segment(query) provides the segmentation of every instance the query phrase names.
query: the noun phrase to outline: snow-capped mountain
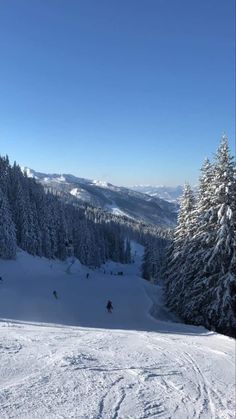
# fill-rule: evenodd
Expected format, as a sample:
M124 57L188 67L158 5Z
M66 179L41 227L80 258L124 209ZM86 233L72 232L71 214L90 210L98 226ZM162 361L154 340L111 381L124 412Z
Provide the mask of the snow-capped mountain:
M183 186L178 185L180 186L173 187L161 185L162 186L142 185L135 185L130 187L132 190L150 195L150 196L160 198L172 203L178 203L181 196L183 192Z
M119 216L126 216L137 220L155 224L160 226L167 227L174 226L176 221L176 205L166 201L156 196L150 196L144 193L123 187L119 187L103 181L86 179L77 177L70 174L47 174L35 171L25 167L21 169L26 173L28 177L33 177L43 185L47 189L62 196L67 200L73 201L74 200L94 206Z

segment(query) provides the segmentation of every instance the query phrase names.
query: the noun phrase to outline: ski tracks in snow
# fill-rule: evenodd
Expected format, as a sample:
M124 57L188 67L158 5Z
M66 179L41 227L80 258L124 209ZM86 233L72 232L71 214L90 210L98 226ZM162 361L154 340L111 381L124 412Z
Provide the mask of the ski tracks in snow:
M201 370L198 364L190 353L184 352L183 356L186 360L186 364L190 366L191 371L194 381L193 379L192 385L194 385L197 391L197 395L195 398L194 406L196 406L193 413L193 418L209 417L216 418L232 417L228 408L227 403L224 403L225 395L221 392L214 389L214 385L208 380Z
M173 317L163 305L161 289L142 281L138 276L138 265L127 266L111 264L111 270L124 271L124 276L120 278L100 273L91 272L94 277L93 282L73 278L73 295L68 296L68 305L55 306L55 302L47 301L45 318L57 319L57 325L39 323L35 324L5 321L0 321L0 419L182 419L231 419L235 417L234 359L235 343L232 339L221 335L208 333L205 329L173 322ZM104 301L104 293L111 295L117 306L112 317L107 317L100 308ZM88 327L60 326L60 319L71 319L77 314L77 307L83 323L77 323ZM95 312L89 314L87 310L87 302L88 295ZM68 274L58 285L67 280L63 291L67 291ZM41 272L35 269L39 281L41 281ZM150 314L150 310L159 319L155 321ZM74 294L78 295L75 306L73 306ZM127 330L119 330L123 325ZM55 275L58 275L55 264ZM46 276L47 284L50 278Z
M144 419L148 418L181 419L225 419L234 418L233 399L233 380L229 377L228 382L219 378L222 374L222 366L220 362L223 352L214 353L214 361L209 356L210 350L208 346L204 349L211 337L201 337L204 343L200 350L195 337L168 335L151 332L144 332L72 328L57 328L32 325L21 325L21 327L11 328L11 341L7 335L7 327L0 327L0 347L2 370L0 393L0 419L18 418L23 419L70 419ZM223 368L233 369L227 357L224 357Z

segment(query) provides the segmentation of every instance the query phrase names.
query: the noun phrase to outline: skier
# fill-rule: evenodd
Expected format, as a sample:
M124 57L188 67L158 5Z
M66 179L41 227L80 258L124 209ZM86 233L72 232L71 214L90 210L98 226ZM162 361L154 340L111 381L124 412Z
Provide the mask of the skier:
M108 300L106 308L107 308L108 313L112 313L113 308L112 303L110 300Z
M89 273L87 273L86 277L88 280L89 276Z
M53 293L53 297L54 295L55 299L58 299L58 296L57 291L54 290Z

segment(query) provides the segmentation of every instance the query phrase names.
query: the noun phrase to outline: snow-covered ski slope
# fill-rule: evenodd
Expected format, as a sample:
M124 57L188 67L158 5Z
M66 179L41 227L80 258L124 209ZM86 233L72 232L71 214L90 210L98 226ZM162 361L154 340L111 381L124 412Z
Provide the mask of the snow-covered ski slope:
M103 268L94 271L82 266L77 262L72 265L57 261L52 262L20 252L16 261L0 261L0 304L0 418L100 419L189 418L235 418L235 406L235 341L225 336L210 332L203 328L185 325L175 322L162 303L161 289L148 283L140 278L139 270L141 247L136 246L136 263L131 265L108 264ZM108 299L112 300L114 307L113 314L107 313L105 307ZM114 274L123 270L124 276ZM57 293L58 299L53 296L54 289ZM157 319L152 318L151 313L155 314ZM157 304L154 310L153 301Z

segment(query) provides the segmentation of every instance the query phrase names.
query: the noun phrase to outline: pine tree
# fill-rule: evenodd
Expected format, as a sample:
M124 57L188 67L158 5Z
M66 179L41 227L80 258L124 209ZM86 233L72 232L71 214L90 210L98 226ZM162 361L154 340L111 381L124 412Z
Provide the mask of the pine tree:
M190 186L186 184L183 189L183 193L180 204L180 208L178 216L177 226L174 232L173 242L169 250L169 253L167 265L167 269L164 276L166 288L167 300L169 306L178 312L181 308L181 302L184 298L184 294L186 285L186 260L187 256L190 251L189 243L194 233L194 222L195 200L193 192Z
M226 137L223 137L215 157L213 166L208 160L203 164L200 180L198 197L196 209L190 211L190 217L186 217L186 201L182 201L177 227L174 234L174 238L168 258L169 264L165 272L167 301L170 307L178 313L185 321L196 324L201 324L232 336L236 336L236 201L236 190L235 167L228 145Z
M211 224L212 234L214 238L214 243L208 251L205 261L209 275L207 278L207 285L209 292L209 297L212 297L206 310L206 316L208 323L216 322L216 327L221 331L236 332L236 314L232 308L232 302L235 296L231 294L236 282L236 177L235 164L231 155L226 137L224 135L215 157L213 185L213 195Z
M191 237L189 236L186 244L188 251L183 262L182 271L182 276L184 272L184 286L182 290L182 303L179 307L178 314L182 316L186 321L190 321L194 317L196 323L200 324L204 323L204 317L203 310L206 303L205 284L202 278L205 275L206 267L204 260L213 237L209 225L209 221L212 216L212 198L213 190L212 186L213 170L210 160L206 159L203 164L199 181L198 195L197 199L196 208L192 213L191 221L192 227L192 232Z
M7 198L3 193L0 188L0 258L7 259L11 259L15 258L16 254L16 240L15 227L11 215Z
M56 255L59 259L64 260L67 258L67 253L68 235L66 221L65 213L65 209L62 203L59 207L58 212L58 216L57 223L58 221L57 230L57 243L58 241L57 253Z
M125 263L130 264L131 262L131 247L130 240L127 238L125 242Z
M151 242L147 241L145 246L144 251L142 263L142 277L147 280L150 281L151 277L151 252L150 243Z

